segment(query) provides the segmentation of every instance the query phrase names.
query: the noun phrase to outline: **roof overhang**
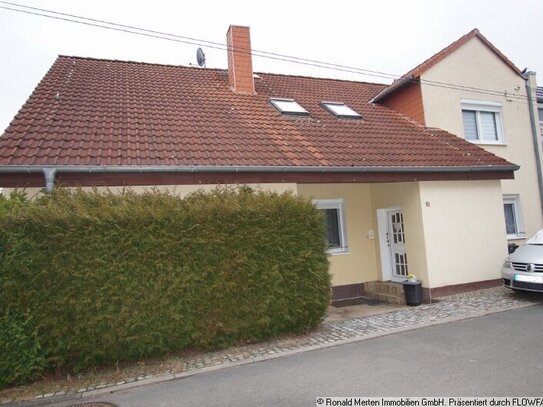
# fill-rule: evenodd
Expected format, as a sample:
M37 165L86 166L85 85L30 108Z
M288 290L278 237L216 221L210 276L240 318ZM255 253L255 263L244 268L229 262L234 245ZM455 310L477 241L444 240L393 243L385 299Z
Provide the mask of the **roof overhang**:
M53 171L57 173L154 173L183 172L188 173L203 172L219 172L232 173L245 172L256 173L317 172L402 172L482 172L505 171L515 171L519 169L519 165L511 164L510 165L454 166L108 166L52 165L18 165L0 166L0 173L43 173Z
M336 183L374 183L465 180L491 180L514 179L514 171L520 167L512 165L460 166L348 166L334 166L330 167L316 166L68 166L0 166L0 186L11 188L44 188L48 191L52 191L56 183L66 186L97 186L112 187L159 186L218 184L257 184L278 183L311 184Z

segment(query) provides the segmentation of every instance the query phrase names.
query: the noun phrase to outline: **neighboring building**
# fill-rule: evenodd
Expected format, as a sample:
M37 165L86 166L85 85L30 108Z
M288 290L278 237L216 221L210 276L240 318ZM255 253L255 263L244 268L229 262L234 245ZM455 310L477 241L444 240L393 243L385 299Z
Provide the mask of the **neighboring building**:
M526 237L530 237L543 227L541 192L538 172L540 168L539 143L533 134L527 94L526 83L530 80L535 92L535 76L523 73L481 34L476 28L430 58L382 91L374 100L397 110L427 127L438 127L457 135L509 161L520 165L520 169L515 175L515 180L502 180L502 191L507 237L510 242L522 242ZM539 110L540 120L543 120L543 111Z
M220 184L248 184L279 191L288 190L313 200L325 214L334 300L343 300L363 295L369 281L402 281L409 272L422 279L426 298L500 283L500 268L508 250L504 222L504 199L510 199L514 212L521 201L523 211L534 211L534 224L541 224L541 212L525 190L533 187L533 165L524 165L526 121L526 107L478 93L422 86L415 81L390 85L261 73L253 75L248 27L231 26L228 32L228 70L206 69L60 56L0 139L0 186L5 188L52 189L55 183L68 185L146 188L150 186L173 188L180 194ZM492 49L478 33L420 74L420 79L493 89L524 89L524 80L516 68ZM494 146L463 140L463 116L468 137L485 141L495 132ZM473 76L464 64L474 57L478 64L471 64ZM473 132L474 121L484 133ZM518 162L524 163L513 181ZM524 212L524 219L532 222L532 215ZM490 64L483 76L481 64ZM522 227L514 233L520 237Z

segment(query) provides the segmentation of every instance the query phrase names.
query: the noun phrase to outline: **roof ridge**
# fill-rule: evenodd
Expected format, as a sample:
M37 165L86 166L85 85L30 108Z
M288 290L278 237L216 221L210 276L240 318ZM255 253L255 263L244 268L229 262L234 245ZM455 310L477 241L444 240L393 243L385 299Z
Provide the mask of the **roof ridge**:
M496 47L476 28L465 34L421 63L402 76L403 77L411 75L415 77L419 77L425 71L440 61L473 38L477 37L499 57L518 74L522 74L519 68L514 65L514 63L510 60Z
M208 68L185 65L166 64L160 63L140 61L124 60L104 58L90 57L74 56L58 54L58 58L67 59L73 59L90 61L107 62L121 63L141 65L145 65L162 67L183 68L197 70L220 71L226 71L225 69L215 68Z
M409 76L413 76L418 77L430 67L436 63L440 61L464 44L469 40L480 34L479 30L476 27L469 32L463 35L459 38L440 50L406 73L401 77ZM426 65L431 65L427 67Z
M374 85L385 86L389 86L391 85L377 82L359 81L350 79L330 78L322 77L318 77L306 75L297 75L277 73L263 72L254 72L255 74L260 75L265 75L284 76L294 78L299 78L315 80L321 80L341 82L345 82L361 84Z
M425 72L433 66L438 63L472 39L476 37L517 74L521 76L523 75L517 66L510 60L483 35L480 32L478 28L475 28L470 31L459 38L455 41L440 50L397 79L374 98L374 102L381 100L411 80L418 79Z
M220 72L227 72L226 68L206 68L187 65L182 65L166 64L151 62L103 58L64 55L60 54L57 57L65 59L73 59L91 61L107 62L122 63L144 65L185 69L204 70ZM319 80L354 83L363 84L385 86L389 86L388 84L376 82L361 81L348 79L319 77L306 75L296 75L279 73L255 71L254 74L259 75L267 75L280 76L294 78L302 78L314 80Z

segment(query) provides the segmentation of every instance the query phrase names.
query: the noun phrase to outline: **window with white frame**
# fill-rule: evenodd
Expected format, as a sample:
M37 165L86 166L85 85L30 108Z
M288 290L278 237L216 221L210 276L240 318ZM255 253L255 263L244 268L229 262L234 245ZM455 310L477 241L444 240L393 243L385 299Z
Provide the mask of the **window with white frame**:
M339 118L346 118L361 119L362 117L360 114L348 106L341 102L330 102L324 101L320 103L324 108Z
M525 234L520 204L520 200L518 195L505 195L503 198L504 211L506 228L507 238L512 239L524 238Z
M502 120L502 104L497 102L487 102L468 100L462 100L461 104L464 132L464 136L466 140L476 143L491 144L503 144L504 140Z
M277 98L270 98L269 101L280 113L287 115L292 115L305 116L309 115L309 112L293 99Z
M323 219L325 227L325 237L328 248L327 252L332 254L335 253L344 253L348 252L348 248L346 234L345 220L343 200L341 199L322 199L313 201L316 207L323 212Z

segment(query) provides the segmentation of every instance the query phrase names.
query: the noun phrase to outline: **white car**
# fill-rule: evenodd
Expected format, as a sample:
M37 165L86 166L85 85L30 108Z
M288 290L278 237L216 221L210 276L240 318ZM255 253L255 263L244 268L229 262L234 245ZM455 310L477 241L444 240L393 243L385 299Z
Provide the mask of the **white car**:
M522 245L506 258L502 270L503 285L508 288L515 290L543 292L543 228L532 238Z

